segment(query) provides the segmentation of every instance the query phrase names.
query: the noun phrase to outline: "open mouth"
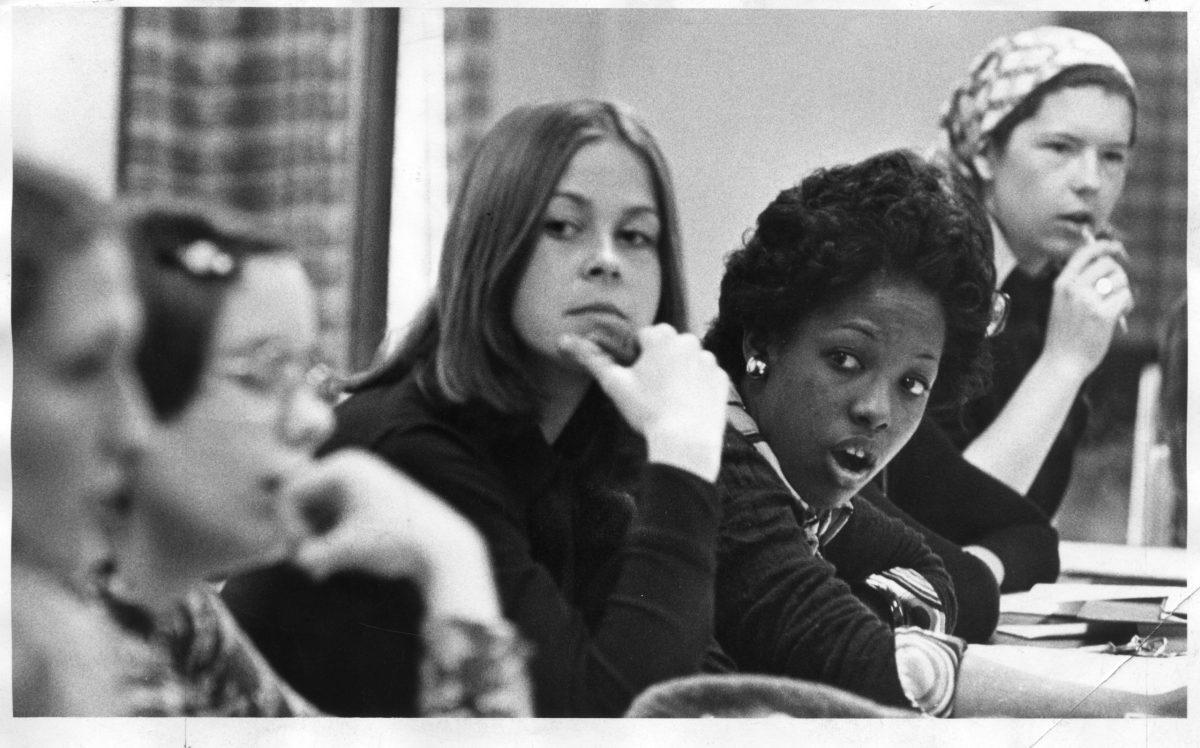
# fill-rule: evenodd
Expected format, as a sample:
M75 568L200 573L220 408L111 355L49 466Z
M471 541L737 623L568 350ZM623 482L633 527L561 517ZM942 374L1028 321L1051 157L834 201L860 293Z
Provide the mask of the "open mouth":
M835 461L842 468L853 473L864 473L869 471L874 467L875 459L873 455L863 448L858 446L832 449L832 454Z
M855 437L841 441L829 450L830 459L840 480L848 484L862 481L874 471L878 463L878 454L874 445L870 440L859 437Z

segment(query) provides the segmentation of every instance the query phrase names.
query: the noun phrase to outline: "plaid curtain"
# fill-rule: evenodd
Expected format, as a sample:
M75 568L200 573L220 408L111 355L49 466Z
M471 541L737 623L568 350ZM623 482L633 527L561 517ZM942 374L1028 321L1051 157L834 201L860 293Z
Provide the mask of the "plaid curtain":
M354 226L365 29L363 9L301 8L135 8L125 9L121 128L118 159L118 187L122 192L202 198L260 216L266 227L293 241L318 291L323 349L334 362L344 365L347 357L350 262Z
M1055 20L1059 24L1092 32L1109 42L1126 61L1138 86L1137 140L1124 192L1113 217L1131 255L1129 271L1137 306L1129 318L1130 335L1117 335L1109 355L1094 374L1093 409L1089 424L1089 442L1076 455L1072 481L1055 522L1063 539L1124 543L1131 474L1132 435L1140 368L1155 356L1156 341L1175 304L1186 291L1187 151L1186 13L1063 13Z
M1123 233L1132 258L1131 275L1137 306L1129 320L1132 339L1151 348L1175 303L1186 291L1187 147L1187 58L1186 13L1060 13L1059 24L1092 32L1109 42L1126 61L1139 88L1137 141L1125 190L1112 221Z

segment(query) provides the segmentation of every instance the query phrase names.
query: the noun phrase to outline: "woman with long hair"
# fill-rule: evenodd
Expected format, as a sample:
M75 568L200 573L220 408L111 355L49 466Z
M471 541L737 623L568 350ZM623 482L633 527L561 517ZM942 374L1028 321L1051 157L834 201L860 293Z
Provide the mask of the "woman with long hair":
M636 694L655 682L697 671L710 644L715 538L719 513L714 482L720 463L727 378L686 328L676 207L664 160L647 130L623 108L604 102L576 101L518 108L489 131L465 174L446 232L437 289L409 336L392 358L358 385L337 411L337 425L326 450L355 446L373 450L439 495L474 523L488 543L504 612L531 643L536 710L539 715L614 716L622 713ZM369 587L354 579L332 579L318 588L278 570L232 580L224 596L281 673L318 704L342 714L391 715L410 712L395 686L398 664L411 660L410 632L421 624L389 603L408 594L401 586Z

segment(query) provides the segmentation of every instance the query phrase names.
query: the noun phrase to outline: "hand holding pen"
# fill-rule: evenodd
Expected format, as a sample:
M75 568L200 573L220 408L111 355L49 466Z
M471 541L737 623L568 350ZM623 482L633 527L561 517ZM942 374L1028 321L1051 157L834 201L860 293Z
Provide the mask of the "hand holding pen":
M1082 243L1066 262L1054 281L1052 304L1046 331L1046 341L1043 352L1061 375L1082 380L1096 368L1107 352L1117 327L1132 308L1133 298L1122 262L1127 258L1120 242L1110 238L1097 237L1090 227L1084 226L1080 230Z
M1116 286L1111 276L1106 275L1099 278L1094 285L1095 290L1104 298L1115 290ZM1081 232L1085 246L1096 244L1098 238L1106 239L1112 239L1111 235L1108 231L1097 237L1089 225L1084 224L1081 228ZM1117 251L1112 254L1126 262L1130 258L1120 243L1113 243ZM1118 325L1123 333L1128 334L1127 314L1123 313L1118 318Z

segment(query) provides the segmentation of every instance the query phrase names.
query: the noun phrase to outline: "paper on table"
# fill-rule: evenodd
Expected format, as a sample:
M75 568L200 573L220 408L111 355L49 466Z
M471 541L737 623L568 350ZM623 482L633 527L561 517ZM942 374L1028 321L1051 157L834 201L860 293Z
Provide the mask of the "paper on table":
M1093 600L1083 604L1077 614L1079 618L1088 621L1147 624L1152 626L1162 624L1162 609L1161 602L1154 600L1147 601L1133 600Z
M996 627L996 632L1033 640L1039 639L1068 638L1082 636L1088 633L1088 622L1068 622L1066 623L1038 624L1002 624Z
M1035 584L1027 594L1062 600L1070 600L1135 599L1164 598L1184 591L1185 587L1181 585L1131 585L1068 583L1054 583L1050 584Z
M1116 585L1063 583L1059 584L1037 584L1027 592L1005 594L1001 597L1000 612L1040 615L1076 615L1085 602L1099 600L1155 599L1162 600L1181 593L1186 589L1180 586L1158 585Z
M1074 616L1082 606L1084 601L1074 600L1059 600L1034 596L1029 593L1012 593L1001 596L1000 612L1042 616Z

